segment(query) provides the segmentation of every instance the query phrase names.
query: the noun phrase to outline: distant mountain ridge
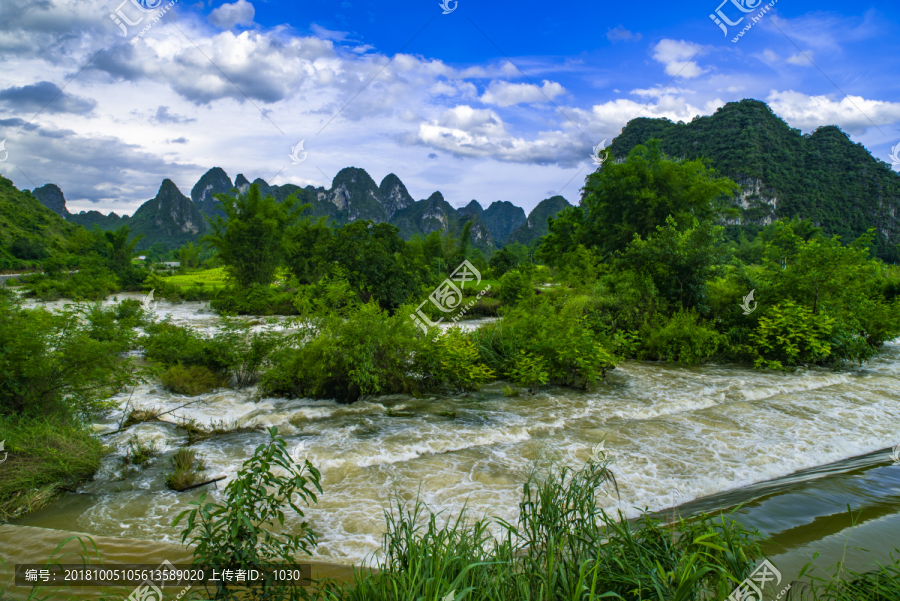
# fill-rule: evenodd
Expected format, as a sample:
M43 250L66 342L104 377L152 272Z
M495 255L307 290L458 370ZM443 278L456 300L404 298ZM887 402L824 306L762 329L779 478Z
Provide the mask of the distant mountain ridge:
M415 235L424 236L434 231L443 231L458 236L467 220L474 220L470 233L470 244L488 254L506 244L512 232L527 221L524 210L507 201L496 201L484 210L475 199L459 210L449 204L440 192L435 192L426 199L415 201L399 177L390 172L378 185L362 168L347 167L336 174L330 188L308 186L304 188L291 184L271 185L261 179L255 179L262 193L283 201L294 194L301 204L310 204L309 214L314 218L324 217L329 223L341 225L362 219L391 223L399 229L401 237L408 239ZM196 242L209 230L207 219L225 215L217 195L243 193L252 185L243 174L238 174L233 182L221 167L214 167L205 173L193 187L188 199L171 180L165 179L156 197L142 204L132 216L105 215L94 210L71 215L66 208L64 195L58 187L50 183L32 192L46 206L67 220L90 229L95 225L104 230L112 230L127 224L133 233L145 236L136 247L143 250L156 242L162 242L173 249L191 241ZM525 233L515 240L526 244L536 238ZM542 217L546 234L546 217Z

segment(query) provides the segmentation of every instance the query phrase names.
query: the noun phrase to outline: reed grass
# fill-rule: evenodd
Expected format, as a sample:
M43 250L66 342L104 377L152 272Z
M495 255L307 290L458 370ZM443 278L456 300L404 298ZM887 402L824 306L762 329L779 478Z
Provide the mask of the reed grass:
M187 488L203 481L201 475L202 471L206 469L201 457L193 450L185 448L181 448L176 451L171 460L173 468L173 472L168 475L166 479L166 483L169 488L176 491L181 491Z

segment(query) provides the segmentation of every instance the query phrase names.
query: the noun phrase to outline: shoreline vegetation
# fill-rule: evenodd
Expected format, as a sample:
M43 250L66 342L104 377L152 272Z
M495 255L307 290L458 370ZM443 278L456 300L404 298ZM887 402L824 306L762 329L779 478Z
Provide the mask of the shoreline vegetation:
M623 162L609 161L587 179L582 202L548 220L549 233L529 247L512 244L488 256L470 245L470 221L457 239L439 231L404 241L392 225L359 220L337 228L304 215L309 206L263 195L256 184L237 196L217 195L224 214L211 222L205 246L180 249L181 273L168 277L133 258L136 242L125 226L113 232L70 227L50 247L24 247L43 272L19 279L26 298L75 300L58 311L22 308L21 295L0 287L0 424L10 457L0 474L0 520L48 504L59 490L72 489L96 471L103 453L127 451L104 448L88 425L113 409L112 395L151 380L178 394L197 395L222 387L240 389L256 385L262 395L335 399L343 404L379 394L468 393L491 381L507 381L506 395L531 394L548 384L593 390L624 360L664 361L687 365L724 361L788 373L813 364L833 368L868 362L886 341L900 337L900 269L871 256L874 231L847 242L804 220L778 220L754 232L734 226L736 184L697 161L670 160L655 141L635 147ZM590 471L565 472L525 487L546 496L523 508L524 520L505 542L486 539L487 521L414 528L425 507L400 508L387 523L386 553L398 563L367 582L372 599L402 589L431 598L450 582L484 599L523 594L530 598L589 598L598 583L625 598L646 598L657 585L667 599L718 598L729 582L724 569L743 575L756 553L735 525L687 522L673 539L650 520L637 531L617 531L619 520L596 512L589 498L564 496L597 490ZM99 301L119 292L144 290L173 301L206 299L222 319L212 334L158 318L151 308L131 298L103 307ZM465 317L500 317L474 330L426 328L411 317L446 318L445 309L474 302ZM201 461L186 448L176 461L173 489L199 477ZM484 276L448 296L447 277L465 260ZM318 480L313 465L292 484L314 503ZM576 501L584 506L567 508L576 523L564 525L549 505ZM292 539L293 551L311 549L315 538ZM712 544L689 542L700 523ZM543 551L535 555L517 542L523 536ZM599 545L599 528L621 542ZM621 582L606 581L599 567L622 576ZM497 573L516 585L516 593L495 581ZM438 289L447 307L426 301ZM128 450L135 462L153 449ZM275 433L267 451L278 455ZM271 316L270 328L253 328ZM215 434L195 432L191 440Z

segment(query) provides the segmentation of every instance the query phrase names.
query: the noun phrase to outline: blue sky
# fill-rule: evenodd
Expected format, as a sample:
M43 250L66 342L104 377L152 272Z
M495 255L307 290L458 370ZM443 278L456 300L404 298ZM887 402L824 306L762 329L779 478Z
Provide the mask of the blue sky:
M251 0L193 2L189 0L1 0L0 5L0 137L9 155L0 165L0 172L24 189L54 182L64 190L70 209L131 212L155 194L163 178L171 178L184 193L212 166L273 183L326 186L343 166L364 167L377 182L395 172L417 200L439 189L453 206L505 199L530 210L541 200L558 192L574 203L591 165L592 147L612 140L634 115L690 121L697 114L708 115L726 103L749 97L765 101L792 126L807 133L822 125L836 124L884 161L900 141L898 6L894 1L864 4L829 1L757 0L584 4L451 2L445 15L438 0L392 3L356 0L291 2ZM730 22L727 37L709 16L717 11ZM306 159L294 165L289 154L302 139ZM758 20L735 42L731 40L754 18ZM117 14L136 25L117 24L110 14Z

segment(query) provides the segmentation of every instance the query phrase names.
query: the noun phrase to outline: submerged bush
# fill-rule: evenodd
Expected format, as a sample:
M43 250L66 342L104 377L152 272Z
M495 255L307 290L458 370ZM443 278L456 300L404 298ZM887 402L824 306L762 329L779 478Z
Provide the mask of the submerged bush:
M691 365L708 361L726 344L726 337L719 333L708 323L701 320L695 311L681 310L667 319L658 315L640 329L641 348L638 352L639 357L653 360L676 361L683 364Z
M228 381L205 366L199 365L186 366L178 364L168 368L160 374L160 378L165 388L175 393L190 396L195 396L210 392L214 389L228 385Z
M200 473L207 468L201 458L197 455L196 451L185 448L181 448L176 451L171 460L173 471L166 477L166 483L169 488L176 491L181 491L203 481Z
M612 351L609 340L593 330L585 314L586 306L577 299L562 293L558 296L546 294L511 310L499 321L484 325L470 334L485 365L504 377L519 378L522 373L521 357L523 352L532 360L540 362L537 373L546 372L548 381L564 385L590 388L602 381L607 371L615 368L618 359ZM525 369L530 373L536 373L530 367Z
M293 337L292 342L297 345L280 350L274 357L274 367L262 376L261 387L264 394L283 394L321 398L334 398L341 402L353 402L365 394L409 393L419 388L419 379L411 370L413 357L424 347L425 335L416 328L407 311L401 310L391 317L373 301L349 311L346 318L333 314L320 315L314 318L314 325Z

